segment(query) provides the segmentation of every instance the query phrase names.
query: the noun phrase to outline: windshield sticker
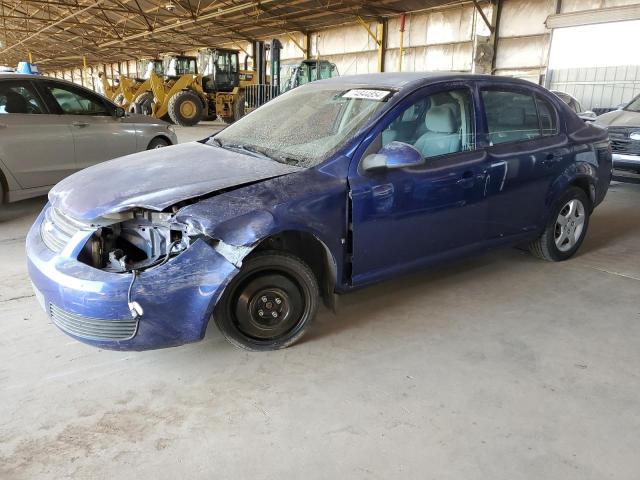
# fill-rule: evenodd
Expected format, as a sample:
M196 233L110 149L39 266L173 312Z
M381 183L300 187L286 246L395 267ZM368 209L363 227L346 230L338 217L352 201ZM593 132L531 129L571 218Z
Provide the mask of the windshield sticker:
M385 90L359 89L353 89L348 91L342 95L343 98L364 99L375 101L384 101L391 93L391 91Z

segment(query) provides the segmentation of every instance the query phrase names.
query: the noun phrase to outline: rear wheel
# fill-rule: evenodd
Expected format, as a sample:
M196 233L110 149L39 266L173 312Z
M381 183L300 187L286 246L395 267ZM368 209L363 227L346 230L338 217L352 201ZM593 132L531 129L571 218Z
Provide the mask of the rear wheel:
M226 288L213 314L215 322L225 337L234 345L247 350L258 351L274 350L284 348L294 343L302 337L317 312L319 296L319 290L317 281L312 271L302 260L288 253L272 251L265 251L247 259L240 272Z
M203 104L198 94L191 90L184 90L173 95L169 101L168 108L168 112L171 119L174 123L183 126L192 126L198 123L203 118Z
M145 92L137 97L134 101L131 108L133 113L147 115L152 115L153 110L152 109L153 101L154 97L152 92Z
M547 261L563 261L573 256L581 245L586 235L589 222L590 202L583 190L576 187L571 187L557 201L550 219L542 235L535 241L530 244L530 249L533 254Z

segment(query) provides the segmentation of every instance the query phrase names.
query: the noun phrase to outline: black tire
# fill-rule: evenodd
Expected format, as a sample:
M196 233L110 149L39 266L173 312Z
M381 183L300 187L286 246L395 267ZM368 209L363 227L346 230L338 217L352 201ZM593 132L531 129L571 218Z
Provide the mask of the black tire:
M169 141L164 138L160 137L155 137L157 138L152 139L147 148L147 150L155 149L170 146L171 144Z
M544 231L539 238L529 245L529 249L535 256L548 261L563 261L572 257L580 247L587 233L591 208L591 203L583 190L577 187L570 187L556 202ZM571 214L571 202L579 202L580 205L573 203L576 207L573 214ZM566 226L561 226L560 215L566 219Z
M123 106L126 100L124 94L120 93L114 97L112 101L118 106Z
M152 115L152 108L154 96L152 92L145 92L134 99L131 109L133 113L147 115Z
M241 92L238 96L236 100L233 104L232 111L232 116L221 117L222 121L227 124L231 124L243 117L245 113L245 94Z
M252 351L265 351L281 349L290 346L303 336L316 314L319 303L319 287L315 276L309 266L297 257L287 253L275 251L264 251L246 259L240 273L229 283L213 313L213 317L219 329L229 342L238 347Z
M168 112L169 116L174 123L183 126L191 126L195 125L202 120L204 108L200 96L192 90L185 90L177 93L170 98L168 106Z

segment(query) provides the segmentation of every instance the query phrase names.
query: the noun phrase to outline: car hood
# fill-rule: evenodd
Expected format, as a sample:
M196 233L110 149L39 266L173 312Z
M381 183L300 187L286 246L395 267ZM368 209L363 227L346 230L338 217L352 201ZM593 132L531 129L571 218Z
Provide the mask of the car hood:
M622 110L618 110L609 112L599 116L596 119L596 123L606 126L625 127L640 127L640 113Z
M52 205L64 213L79 220L89 221L111 214L125 211L135 207L158 211L185 200L227 189L303 170L297 167L196 142L138 153L102 163L76 173L58 183L49 193L49 199Z

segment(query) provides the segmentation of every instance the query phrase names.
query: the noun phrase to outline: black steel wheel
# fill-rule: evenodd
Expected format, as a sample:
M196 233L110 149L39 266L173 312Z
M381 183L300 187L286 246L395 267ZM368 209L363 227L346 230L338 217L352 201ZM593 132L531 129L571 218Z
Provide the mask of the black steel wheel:
M267 251L254 255L246 260L240 272L227 287L213 314L214 320L225 337L233 344L241 348L253 351L275 350L287 347L300 339L315 316L318 307L319 290L316 278L312 271L302 260L288 253Z

